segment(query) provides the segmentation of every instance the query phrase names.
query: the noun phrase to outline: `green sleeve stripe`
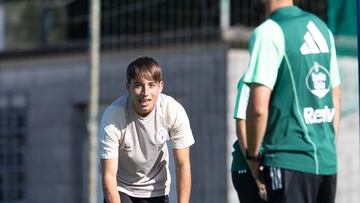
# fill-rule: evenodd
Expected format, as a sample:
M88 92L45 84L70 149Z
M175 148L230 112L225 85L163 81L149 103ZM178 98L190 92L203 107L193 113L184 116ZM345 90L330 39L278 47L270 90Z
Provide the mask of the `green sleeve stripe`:
M330 51L331 56L330 67L330 71L332 87L336 87L336 86L340 85L340 77L338 64L336 56L336 52L334 38L330 30L329 29L329 33L331 45L331 53Z

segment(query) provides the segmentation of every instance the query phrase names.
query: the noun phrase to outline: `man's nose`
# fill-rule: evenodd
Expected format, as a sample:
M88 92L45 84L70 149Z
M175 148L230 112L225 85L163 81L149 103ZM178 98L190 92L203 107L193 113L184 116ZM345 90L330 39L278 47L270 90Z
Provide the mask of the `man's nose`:
M148 88L145 84L145 86L143 86L142 90L142 94L144 95L148 95L147 94L149 90L149 86Z

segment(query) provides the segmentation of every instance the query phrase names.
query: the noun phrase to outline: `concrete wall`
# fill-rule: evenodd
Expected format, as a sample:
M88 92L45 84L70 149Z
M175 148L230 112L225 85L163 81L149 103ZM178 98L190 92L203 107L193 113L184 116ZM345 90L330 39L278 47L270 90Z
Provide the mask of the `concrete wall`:
M339 140L337 144L338 166L338 175L337 182L338 180L336 203L355 203L360 202L360 193L358 192L360 187L360 159L359 152L360 154L359 139L359 100L358 67L358 63L357 58L345 57L339 57L338 60L341 71L342 87L341 85L342 95L342 108Z

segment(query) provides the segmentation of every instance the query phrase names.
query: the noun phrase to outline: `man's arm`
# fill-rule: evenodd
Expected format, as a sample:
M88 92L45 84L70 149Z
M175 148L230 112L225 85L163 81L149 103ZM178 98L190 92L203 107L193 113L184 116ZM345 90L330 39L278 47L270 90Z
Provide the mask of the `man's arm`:
M249 156L258 156L260 148L265 132L267 124L269 103L270 98L271 94L271 89L265 86L257 84L250 84L250 95L247 110L246 130L247 134L247 142L248 148L247 148ZM249 161L249 165L253 175L257 179L259 179L259 162Z
M173 153L175 162L176 174L176 179L177 195L178 203L189 203L190 198L191 186L191 178L190 155L190 150L189 148L185 148L183 149L173 149Z
M108 203L121 203L119 194L117 188L117 180L116 180L118 164L118 159L116 158L114 159L101 159L102 175L102 182L103 186L104 196L107 202Z
M341 93L340 84L332 89L333 97L333 102L335 110L335 114L333 123L335 132L335 143L337 142L339 134L340 117L341 111Z
M250 84L250 94L248 106L247 111L247 118L246 123L247 139L248 151L249 155L253 156L259 154L259 150L264 136L267 124L268 114L269 102L271 94L271 90L265 86L257 84Z

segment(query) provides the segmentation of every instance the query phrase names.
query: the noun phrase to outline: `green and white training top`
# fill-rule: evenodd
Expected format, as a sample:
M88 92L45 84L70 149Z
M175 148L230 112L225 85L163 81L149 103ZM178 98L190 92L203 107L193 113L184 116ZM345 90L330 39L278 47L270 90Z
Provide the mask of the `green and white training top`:
M272 90L269 106L269 113L266 132L262 145L265 152L264 165L317 174L335 174L337 170L336 151L334 140L333 120L335 113L332 97L332 88L340 85L340 79L333 36L325 24L317 17L294 6L279 9L272 13L271 17L253 31L250 40L249 49L251 56L248 69L245 75L244 82L262 84Z
M248 86L243 82L243 75L238 82L237 97L236 95L235 107L233 117L235 119L240 119L245 120L246 118L246 113L248 102L250 90ZM232 155L233 157L231 165L231 171L234 172L245 171L249 169L249 167L243 154L241 150L240 145L238 139L236 139L232 146L233 146L233 150Z
M244 75L243 75L238 82L237 96L236 96L234 113L233 114L233 118L236 119L246 120L246 114L248 103L250 91L250 89L248 85L244 83L243 78L244 80ZM231 172L246 172L249 168L249 167L240 146L238 139L235 140L233 144L233 150L232 155L233 157L231 165ZM263 150L260 146L260 153L261 155Z
M168 167L169 159L168 149L166 143L169 139L173 149L178 149L190 147L194 142L194 140L187 114L181 104L171 97L164 94L160 94L155 107L151 113L145 117L140 116L133 110L128 93L115 101L104 111L101 122L99 131L100 155L100 159L109 159L118 158L118 165L117 180L118 190L131 196L136 197L144 198L161 196L169 194L170 186L170 175Z

